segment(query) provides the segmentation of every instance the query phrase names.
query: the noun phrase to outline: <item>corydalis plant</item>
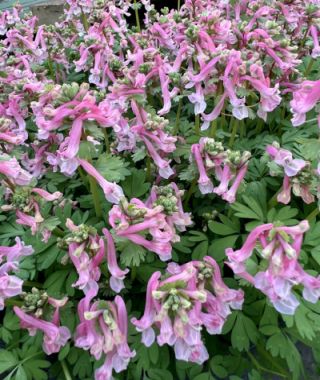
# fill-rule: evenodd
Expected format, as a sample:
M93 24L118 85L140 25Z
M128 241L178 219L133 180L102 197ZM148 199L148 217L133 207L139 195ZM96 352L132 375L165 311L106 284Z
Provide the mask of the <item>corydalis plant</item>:
M235 290L228 288L222 280L219 266L213 258L206 256L203 262L195 261L180 266L173 263L169 264L166 275L161 278L161 272L155 272L149 280L147 290L145 311L140 321L133 317L132 322L142 334L142 341L148 348L155 341L156 331L159 332L157 342L160 346L166 344L174 347L176 358L180 360L189 361L201 364L208 359L208 354L201 337L201 331L204 327L210 334L220 334L227 317L231 313L231 309L241 309L244 297L242 290Z
M277 197L278 202L285 204L289 203L291 199L291 189L295 195L301 197L306 204L310 204L314 202L315 198L314 194L317 194L317 190L319 187L319 176L317 172L311 168L311 163L300 159L294 159L292 153L289 151L281 148L278 144L274 142L273 145L267 146L266 151L272 160L269 164L271 176L280 174L283 175L283 183L282 188Z
M269 299L278 312L285 314L293 315L299 305L299 301L295 293L295 287L303 285L303 296L308 302L316 303L320 296L320 277L314 277L306 272L298 261L303 240L303 235L310 227L306 220L293 227L288 227L270 223L258 226L251 231L241 249L237 250L230 248L226 249L226 254L229 260L227 263L232 269L236 275L244 279L263 292ZM246 267L246 263L255 252L257 255L258 261L256 270L253 272Z
M77 327L75 335L75 345L86 350L90 350L91 354L98 360L102 357L104 358L104 364L95 371L95 380L112 380L112 371L114 370L118 373L126 369L131 358L135 357L135 352L131 351L127 343L127 313L125 304L123 300L120 296L116 296L114 302L99 300L91 302L97 295L98 291L98 287L96 283L91 283L85 297L78 303L78 311L80 323Z
M192 157L197 167L200 176L198 180L199 188L202 194L215 193L220 196L229 203L233 203L235 201L237 191L245 176L248 165L248 160L251 156L249 152L240 153L239 151L226 150L223 146L221 142L217 142L211 138L201 138L199 144L194 144L191 149ZM211 172L218 182L218 186L214 186L210 176Z

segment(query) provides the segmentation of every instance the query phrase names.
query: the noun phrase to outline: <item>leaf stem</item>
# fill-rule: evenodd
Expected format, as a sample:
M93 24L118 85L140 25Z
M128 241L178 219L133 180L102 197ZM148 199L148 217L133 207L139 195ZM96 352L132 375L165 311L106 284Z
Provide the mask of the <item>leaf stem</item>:
M319 208L318 207L314 209L306 218L306 221L307 219L310 223L315 217L316 219L316 217L320 212Z
M304 75L306 78L312 69L314 63L314 59L310 58L312 59L310 60L308 65L305 71Z
M189 209L188 204L192 195L195 190L197 183L197 179L193 179L193 180L189 189L186 195L184 202L184 207Z
M87 18L84 12L83 11L82 7L80 5L81 13L81 20L83 25L86 32L88 32L89 28L89 26Z
M198 137L200 134L200 115L196 115L195 118L195 133Z
M258 361L256 359L251 353L252 352L247 352L247 354L255 367L257 368L257 370L272 374L283 378L287 379L287 376L281 373L267 369L260 365Z
M106 152L109 153L110 153L110 143L107 129L106 128L102 128L104 136L106 148Z
M72 378L66 363L65 360L62 360L61 362L61 366L66 380L72 380Z
M151 166L151 159L148 155L146 161L147 168L146 173L146 178L148 182L152 182L152 177L151 179L152 174L151 171L152 173Z
M211 123L210 128L209 135L211 138L215 138L216 136L217 124L217 120L213 120Z
M175 137L178 134L180 125L180 119L182 108L182 99L180 99L178 105L177 113L176 116L176 120L174 129L173 134Z
M101 218L102 216L102 210L100 202L98 189L97 184L94 178L90 176L89 177L90 188L93 199L95 211L97 218Z
M234 118L233 118L231 123L232 127L232 130L229 142L229 148L232 148L234 144L235 139L238 129L238 124L239 124L237 120Z
M136 25L139 33L140 31L141 33L141 28L139 16L138 7L137 0L134 0L134 6L136 21Z
M180 11L181 5L181 0L178 0L177 8L179 12Z

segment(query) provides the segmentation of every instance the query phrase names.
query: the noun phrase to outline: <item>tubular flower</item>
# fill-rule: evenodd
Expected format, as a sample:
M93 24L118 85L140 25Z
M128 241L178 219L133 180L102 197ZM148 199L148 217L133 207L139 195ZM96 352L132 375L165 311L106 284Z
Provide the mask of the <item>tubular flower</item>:
M231 267L235 274L251 283L255 287L260 290L266 295L277 311L284 314L293 315L299 304L298 298L295 295L294 286L303 285L303 297L308 301L313 303L317 302L320 296L320 276L314 277L305 272L298 261L304 234L309 228L308 221L303 221L299 224L292 227L280 226L276 224L265 224L257 227L248 235L247 239L241 249L235 251L229 247L226 251L227 256L229 260L227 264ZM255 251L260 259L258 263L258 269L254 272L246 270L246 262L252 256Z
M192 160L194 160L199 172L200 176L198 180L199 188L202 194L215 193L220 196L229 203L233 203L236 198L236 194L239 187L245 176L247 170L250 153L248 152L241 153L236 151L225 150L221 143L217 142L211 138L201 138L199 144L194 144L191 149L192 155ZM216 180L220 182L218 186L214 187L213 183L209 176L212 171Z
M154 342L156 335L155 330L159 332L157 338L157 344L162 345L167 344L174 347L177 360L191 361L201 364L208 359L208 354L201 337L201 330L205 327L210 334L220 334L226 319L233 309L241 309L243 301L243 292L230 289L225 285L221 277L219 265L210 257L205 257L203 262L195 261L180 266L173 263L168 265L167 274L162 281L160 272L155 272L150 279L147 288L146 304L144 314L140 320L133 318L132 322L138 331L142 332L142 341L148 348Z
M127 313L125 304L123 300L120 296L116 296L114 302L100 300L91 302L98 292L98 286L94 282L89 288L85 298L80 301L78 307L78 311L80 322L76 330L75 341L75 346L90 351L97 361L104 356L104 364L95 371L95 380L112 380L112 370L118 373L126 369L131 358L135 357L135 351L131 351L127 342Z
M21 327L28 329L29 335L34 336L38 330L42 331L44 335L43 342L43 349L46 354L49 355L60 351L61 348L64 347L67 342L71 336L70 332L68 328L64 326L60 326L60 309L66 304L68 299L66 298L60 301L49 297L48 301L55 309L53 316L51 321L47 321L33 316L25 312L20 308L16 306L14 307L14 311L20 320Z
M164 206L155 204L148 206L140 200L133 198L129 204L124 198L119 205L114 205L109 214L109 222L118 237L126 238L132 242L158 254L161 261L168 261L171 257L172 243L177 241L173 219L168 219L164 211ZM152 239L147 239L149 237Z
M267 146L266 151L272 160L269 164L270 172L271 175L283 175L283 183L282 188L277 197L278 202L288 204L291 199L291 189L295 195L301 197L305 203L309 204L315 202L315 196L312 194L316 194L319 186L319 176L317 172L311 169L311 164L308 162L301 159L294 159L291 152L281 148L275 141L272 145Z

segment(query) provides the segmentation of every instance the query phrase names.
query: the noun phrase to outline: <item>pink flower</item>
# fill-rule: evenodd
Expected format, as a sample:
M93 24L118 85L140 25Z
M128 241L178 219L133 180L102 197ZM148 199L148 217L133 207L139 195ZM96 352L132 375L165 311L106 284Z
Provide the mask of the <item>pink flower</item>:
M103 233L107 241L107 263L110 274L111 272L110 285L111 289L117 293L121 291L124 287L123 281L125 277L129 270L128 269L122 270L118 265L116 255L115 247L112 236L107 229L103 229Z
M49 299L49 302L52 303L55 308L55 310L52 321L50 322L37 318L25 313L20 307L14 306L14 311L20 320L21 327L28 329L29 333L31 336L35 335L37 330L41 330L44 334L43 345L43 349L46 354L50 355L54 353L59 352L62 347L64 347L67 342L71 336L70 332L68 328L64 326L59 326L59 319L60 321L59 312L60 308L64 306L67 302L67 298L59 302L55 302L58 300Z
M317 191L313 179L315 174L311 167L310 163L300 159L293 159L291 152L280 148L277 143L273 143L273 145L267 146L266 151L272 159L274 163L284 169L283 186L277 197L278 202L288 204L291 199L291 189L295 195L301 197L305 203L310 204L316 199L312 193ZM271 175L273 175L273 168L270 164L271 171Z
M111 203L113 203L118 204L123 196L125 195L123 193L122 188L115 183L111 183L104 178L90 163L85 160L81 159L78 159L79 164L83 167L84 170L96 180L101 187L104 193L107 200Z
M201 364L208 359L208 354L201 337L201 331L204 326L210 334L220 334L227 317L231 313L231 309L241 309L243 301L243 292L230 289L225 285L221 277L220 269L216 262L210 257L205 257L204 262L194 261L180 266L174 263L169 264L167 270L168 274L162 282L160 272L154 272L148 283L145 309L144 314L139 321L134 317L131 321L142 334L142 341L148 348L154 342L156 335L155 329L158 333L157 342L160 346L166 344L174 347L176 359L193 362Z
M198 180L199 188L202 194L205 194L212 193L214 190L212 182L208 176L201 156L199 144L195 144L193 145L192 146L191 151L194 157L200 176Z
M22 293L22 290L23 280L22 280L16 276L7 274L5 269L3 265L1 268L0 266L0 310L3 310L5 306L5 299L13 297Z
M104 364L95 373L95 380L111 380L113 368L118 373L126 369L131 359L135 356L135 352L130 350L127 341L127 313L125 303L121 297L116 296L114 302L106 301L98 301L91 303L93 298L98 294L98 288L96 284L92 284L84 299L79 302L78 309L80 323L77 327L76 331L75 346L90 351L97 361L104 356Z
M193 144L191 150L199 172L200 176L198 180L199 188L202 194L211 193L215 193L221 196L225 200L230 203L234 202L236 198L236 194L239 187L242 182L247 171L248 164L247 162L250 156L250 152L244 152L241 156L240 152L233 152L229 150L224 150L222 144L217 142L211 138L201 138L198 144ZM214 188L212 181L208 175L211 171L214 174L215 178L220 182L218 186ZM231 180L233 182L230 187Z
M310 29L310 33L312 37L314 46L311 55L314 60L320 56L320 52L319 39L318 30L316 26L315 25L311 25Z
M293 315L299 304L299 302L292 289L296 285L301 285L304 287L303 296L307 301L315 303L320 296L320 275L316 278L311 276L304 271L298 260L303 239L303 234L309 229L309 225L307 221L302 221L299 225L292 227L279 226L271 224L262 225L255 228L248 236L246 241L240 250L234 251L230 247L226 251L229 260L228 264L238 276L246 280L266 295L277 311L284 314ZM260 270L258 261L258 270L253 273L245 268L246 262L252 255L259 243L262 248L257 251L262 258L268 261L268 266L266 270L264 263Z
M306 161L299 159L293 159L292 154L290 151L283 149L278 148L275 146L267 146L266 150L267 152L272 158L275 163L280 166L283 167L285 173L288 177L292 177L297 175L306 165Z
M2 155L0 159L0 174L2 174L5 176L14 183L20 186L25 186L29 185L32 179L32 176L26 170L22 169L22 168L15 157L14 158L10 158L10 157L6 155Z
M138 245L140 245L151 251L157 253L162 261L170 260L172 248L171 243L176 241L176 237L174 225L170 223L163 211L163 207L159 205L153 205L153 207L149 207L138 199L132 199L130 204L124 199L120 205L114 206L109 213L109 223L114 229L117 236L125 238ZM148 240L145 236L149 234L151 239Z
M320 80L318 81L306 81L302 82L299 89L293 92L293 99L290 103L291 111L293 114L292 122L293 126L297 126L301 125L305 122L306 118L306 113L313 109L317 103L320 99Z

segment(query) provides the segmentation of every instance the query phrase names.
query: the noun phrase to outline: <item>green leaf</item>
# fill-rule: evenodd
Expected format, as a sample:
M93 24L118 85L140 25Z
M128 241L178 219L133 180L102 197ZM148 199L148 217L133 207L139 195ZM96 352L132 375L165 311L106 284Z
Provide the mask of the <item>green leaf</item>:
M208 255L215 259L215 260L219 262L224 260L226 256L224 251L228 248L233 248L239 236L240 235L230 235L230 236L218 239L213 240L210 246L209 245Z
M206 240L207 241L203 241L194 248L192 255L192 259L195 260L202 260L204 256L206 256L208 252L208 241Z
M159 348L157 344L158 343L153 343L151 347L150 347L148 352L149 354L150 361L154 364L156 364L158 362L159 356Z
M216 234L225 236L234 234L239 232L239 229L237 228L232 227L228 225L220 223L214 221L210 221L208 224L209 229Z
M210 361L210 367L213 373L220 378L226 378L228 375L228 371L224 368L223 363L223 356L219 355L217 355L212 359Z
M49 268L56 260L60 252L60 251L56 244L54 244L43 252L37 256L37 266L38 270L43 270Z
M131 172L132 174L128 177L127 177L125 182L122 185L124 191L127 197L130 199L134 197L140 197L144 195L149 189L150 188L150 184L149 183L145 183L146 175L144 171L136 169L132 169Z
M258 331L255 324L252 320L241 313L237 313L237 318L235 323L231 334L231 338L232 346L240 351L248 351L250 346L250 342L255 343L259 335Z
M117 249L120 253L120 259L122 264L127 267L131 267L135 266L137 267L143 262L144 262L146 255L146 251L142 246L138 245L135 244L128 240L126 241L117 242Z
M264 221L264 213L261 207L257 201L254 198L243 195L242 198L246 204L246 205L237 202L230 206L234 211L235 209L235 216L239 217L240 218L253 219L261 221Z
M44 284L44 287L50 295L55 296L59 296L62 292L63 294L62 289L64 286L67 277L69 273L69 269L63 269L65 270L60 270L53 273L48 277Z
M214 377L208 372L204 373L203 373L196 376L193 380L214 380Z
M168 370L162 369L152 369L148 370L148 375L150 379L151 380L173 380L173 376L172 375Z
M96 168L102 176L111 182L119 182L124 180L128 176L132 173L127 169L129 163L123 161L120 157L116 156L108 155L101 155L95 164Z
M28 380L27 374L26 373L23 367L21 366L19 366L18 370L16 372L15 379L18 380Z
M0 374L1 374L12 368L18 364L19 363L17 359L11 352L4 350L0 350Z

